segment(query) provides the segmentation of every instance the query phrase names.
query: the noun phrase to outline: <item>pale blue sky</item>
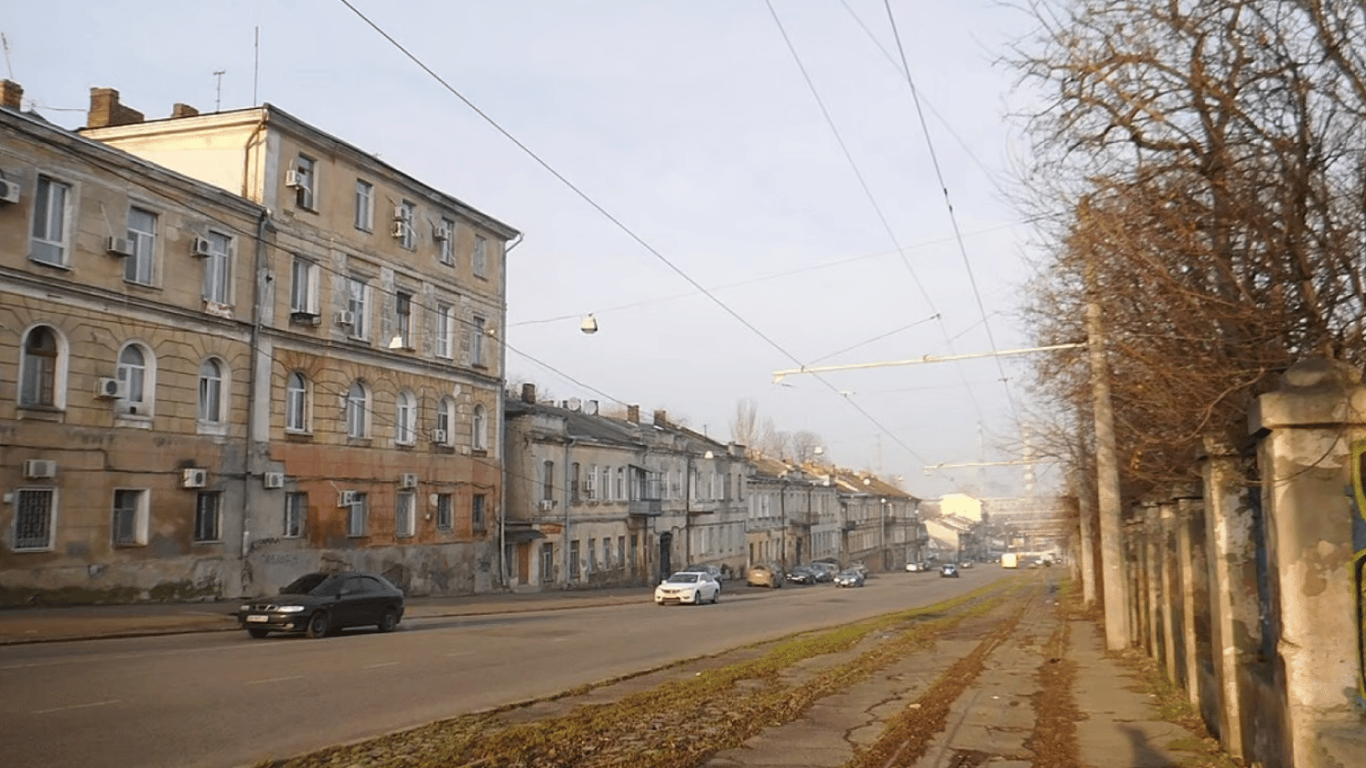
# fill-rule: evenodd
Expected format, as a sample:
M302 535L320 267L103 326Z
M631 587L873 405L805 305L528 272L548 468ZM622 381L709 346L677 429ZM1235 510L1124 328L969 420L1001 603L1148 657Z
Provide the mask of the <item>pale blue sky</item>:
M908 85L893 62L898 53L883 2L872 0L773 0L773 7L888 225L866 195L764 0L500 0L401 3L353 0L354 5L649 245L787 353L807 364L859 363L992 350ZM809 375L772 385L772 372L794 362L713 302L565 186L384 40L339 0L75 2L12 3L0 21L8 46L5 75L23 85L29 105L60 126L81 125L91 86L117 88L125 105L165 118L176 101L214 110L219 69L223 110L252 104L255 30L260 36L258 101L270 102L525 232L525 240L509 256L508 376L534 381L557 397L635 402L727 440L737 401L751 397L781 431L811 430L825 438L830 459L903 479L906 490L926 498L963 489L1003 495L1021 492L1020 470L923 472L923 464L1007 460L992 444L1017 434L1010 402L1026 405L1019 362L990 360L830 374L828 387ZM893 0L892 8L997 350L1028 346L1014 319L1028 233L998 187L1024 150L1010 112L1026 102L1011 90L1016 74L994 62L1031 23L1020 11L986 0L934 3ZM594 311L602 331L581 335L578 317Z

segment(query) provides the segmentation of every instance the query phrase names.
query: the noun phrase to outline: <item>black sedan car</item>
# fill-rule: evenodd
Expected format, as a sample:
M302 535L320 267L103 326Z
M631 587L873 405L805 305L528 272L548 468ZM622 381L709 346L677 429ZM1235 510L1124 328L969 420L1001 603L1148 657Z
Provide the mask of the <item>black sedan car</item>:
M242 605L238 613L238 623L254 638L264 638L271 632L303 633L314 639L344 627L375 626L381 632L390 632L396 629L404 613L404 592L381 576L356 571L336 574L314 573L304 575L282 589L277 596L257 599Z

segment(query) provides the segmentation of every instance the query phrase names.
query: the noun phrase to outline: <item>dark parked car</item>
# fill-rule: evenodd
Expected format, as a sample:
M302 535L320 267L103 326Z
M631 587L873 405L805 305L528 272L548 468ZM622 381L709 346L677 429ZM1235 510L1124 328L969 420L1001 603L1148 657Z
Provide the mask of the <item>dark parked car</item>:
M865 580L865 573L861 570L851 568L840 572L833 579L836 586L841 587L860 587L864 586Z
M806 566L794 566L789 572L787 576L787 580L798 584L814 584L816 581L816 575L814 570Z
M344 627L375 626L381 632L390 632L396 629L404 613L404 592L381 576L365 573L350 572L337 574L315 573L304 575L282 589L278 595L257 599L242 605L238 613L239 625L255 638L263 638L271 632L305 633L308 637L317 638Z
M816 582L829 582L833 581L834 576L840 569L838 565L824 561L817 561L807 565L816 573Z

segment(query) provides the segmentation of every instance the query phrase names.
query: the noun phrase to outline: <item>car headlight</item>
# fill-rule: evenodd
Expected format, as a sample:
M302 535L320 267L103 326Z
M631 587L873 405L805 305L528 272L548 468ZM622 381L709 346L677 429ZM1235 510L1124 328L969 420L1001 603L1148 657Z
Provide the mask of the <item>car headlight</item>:
M277 611L283 613L297 613L302 612L306 609L301 605L286 605L277 607Z
M248 604L242 604L239 609L240 612L246 612L250 610L251 606Z

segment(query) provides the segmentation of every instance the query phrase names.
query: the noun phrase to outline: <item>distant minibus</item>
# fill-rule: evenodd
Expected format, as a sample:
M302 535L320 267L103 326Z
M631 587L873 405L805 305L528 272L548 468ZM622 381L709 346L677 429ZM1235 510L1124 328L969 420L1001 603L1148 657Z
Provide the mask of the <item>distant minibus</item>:
M1001 556L1001 564L1002 568L1009 568L1013 569L1018 568L1018 559L1016 553L1006 553Z

